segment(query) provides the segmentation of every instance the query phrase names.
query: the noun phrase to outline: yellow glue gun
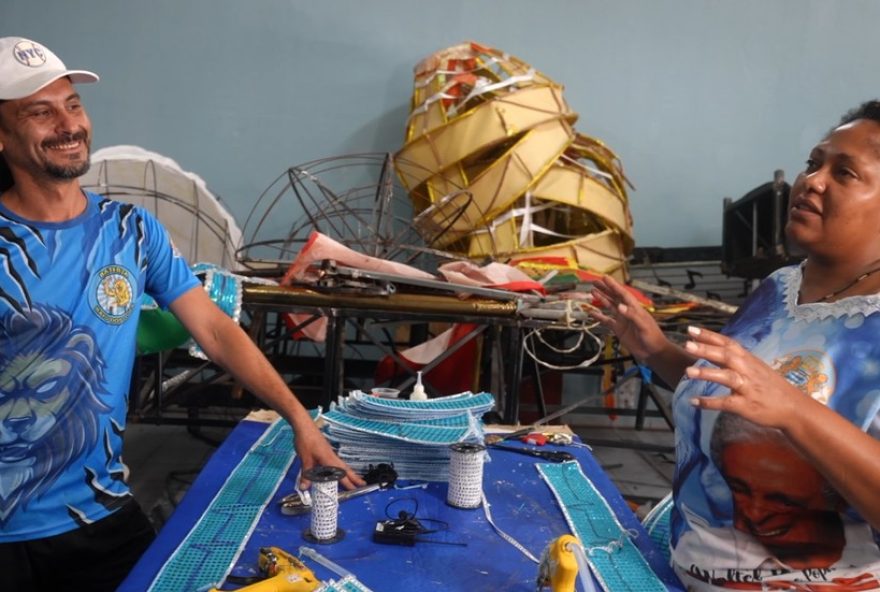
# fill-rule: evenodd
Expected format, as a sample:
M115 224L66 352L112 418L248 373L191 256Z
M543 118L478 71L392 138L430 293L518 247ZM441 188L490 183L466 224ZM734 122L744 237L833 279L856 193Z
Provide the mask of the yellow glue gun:
M305 566L299 559L279 548L274 546L260 548L258 561L260 570L267 578L259 582L240 588L237 592L311 592L319 587L321 583L310 569ZM221 592L215 588L210 592Z
M578 571L578 566L574 553L570 546L579 544L578 539L571 535L562 535L549 544L543 555L539 570L537 585L538 591L549 585L552 592L574 592Z

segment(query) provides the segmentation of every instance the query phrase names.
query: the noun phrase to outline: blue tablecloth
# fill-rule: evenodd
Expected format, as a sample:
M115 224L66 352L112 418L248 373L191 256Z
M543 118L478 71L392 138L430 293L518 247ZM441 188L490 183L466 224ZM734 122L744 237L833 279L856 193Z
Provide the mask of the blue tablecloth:
M300 462L296 461L253 531L232 573L239 575L255 575L258 550L261 546L278 546L295 555L300 546L309 546L346 569L375 592L530 591L534 591L538 566L498 535L486 519L483 509L465 510L446 505L446 483L430 483L426 488L379 491L341 502L337 525L346 532L342 541L327 545L314 545L301 536L309 528L310 515L288 516L281 514L276 500L292 492ZM512 452L490 449L491 461L485 465L483 486L496 524L537 556L555 537L571 532L546 483L540 477L534 463L544 461ZM210 459L168 522L119 590L123 592L144 591L211 502L229 474L268 426L262 422L241 421ZM587 476L607 500L623 526L638 533L634 541L653 569L670 590L681 591L682 587L617 490L587 449L580 447L554 447L546 449L572 451ZM401 509L413 513L427 526L447 529L424 537L448 543L463 543L467 546L422 542L410 547L374 543L371 538L377 521L396 516ZM306 558L305 562L322 580L339 579L338 575Z

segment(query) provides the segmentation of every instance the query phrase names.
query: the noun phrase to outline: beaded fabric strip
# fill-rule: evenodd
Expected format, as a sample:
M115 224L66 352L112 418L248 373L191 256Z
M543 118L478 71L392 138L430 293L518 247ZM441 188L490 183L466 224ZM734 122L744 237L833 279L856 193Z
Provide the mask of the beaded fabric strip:
M469 392L443 397L438 397L423 401L413 401L406 399L390 399L372 396L360 391L352 391L349 397L344 398L339 405L345 408L353 406L363 413L399 417L406 415L423 418L427 412L434 417L439 417L455 415L466 411L477 414L481 414L494 407L494 397L488 393L473 394Z
M337 446L340 458L357 470L366 470L369 465L393 460L400 479L411 479L447 482L451 444L466 441L482 442L484 432L478 416L494 407L494 397L488 393L473 394L469 392L422 401L384 399L353 390L350 395L331 405L331 410L324 416L327 421L326 435Z
M447 427L394 422L390 421L363 419L333 410L323 415L323 419L329 423L350 428L358 431L415 443L442 445L447 445L464 440L473 435L470 427Z
M535 466L552 491L574 534L580 541L586 553L594 574L606 592L665 592L667 588L653 571L631 539L635 534L624 529L603 497L584 474L577 462L566 462L557 464L543 463Z
M223 312L239 324L242 310L242 295L244 283L267 285L278 285L275 281L238 275L233 273L226 269L213 264L200 262L192 266L193 273L205 275L203 287L211 299ZM190 355L200 359L207 360L206 356L197 343L193 342L189 348Z
M231 472L203 514L158 573L149 587L149 592L178 592L182 590L195 590L224 580L243 549L259 519L295 459L291 426L283 420L277 420L268 428Z
M353 576L349 575L344 577L338 581L331 580L322 584L313 592L372 592L371 590Z

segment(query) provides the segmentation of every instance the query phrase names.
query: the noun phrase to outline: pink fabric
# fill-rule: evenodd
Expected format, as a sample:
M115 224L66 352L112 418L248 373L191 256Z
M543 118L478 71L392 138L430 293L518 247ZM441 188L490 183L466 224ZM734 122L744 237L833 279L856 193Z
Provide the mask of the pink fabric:
M287 271L281 282L282 285L288 285L295 281L315 281L314 273L309 269L312 263L325 260L333 260L343 266L419 279L437 279L435 276L412 267L401 263L380 259L359 253L317 231L313 231L305 245Z
M355 251L319 232L313 230L307 242L281 280L281 285L289 285L295 282L314 283L318 278L313 263L329 259L347 267L396 275L405 278L425 279L440 281L438 277L405 264L376 258ZM513 291L535 291L544 292L544 287L516 268L502 263L493 263L480 267L465 260L443 264L438 270L445 280L451 284L509 289ZM297 334L319 342L325 341L327 323L322 318L322 322L313 322ZM312 315L288 313L288 325L295 326ZM435 345L422 344L425 348L444 347L442 343Z
M493 262L481 267L469 261L455 261L440 266L438 271L447 281L453 284L510 289L514 291L526 291L533 290L543 293L545 292L544 286L531 278L519 269L506 264Z

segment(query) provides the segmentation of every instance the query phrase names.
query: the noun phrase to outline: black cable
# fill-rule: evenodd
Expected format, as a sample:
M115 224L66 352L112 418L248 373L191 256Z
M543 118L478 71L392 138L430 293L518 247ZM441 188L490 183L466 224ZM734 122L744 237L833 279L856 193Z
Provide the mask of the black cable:
M231 574L226 577L226 581L224 582L241 586L253 584L264 580L264 578L257 576L239 576Z
M417 515L419 506L417 498L412 497L408 497L406 498L402 498L390 501L385 508L385 515L390 519L394 520L399 519L401 515L407 513L404 511L398 513L398 516L392 516L389 512L390 508L396 504L409 501L413 503L414 505L413 511L408 514L410 516L414 518Z
M418 502L415 498L403 498L398 500L393 500L386 505L385 512L389 519L377 523L373 536L375 542L408 546L412 546L418 542L453 545L458 546L467 546L467 543L446 541L419 537L421 535L449 531L449 523L443 520L428 518L417 518ZM391 516L390 509L395 503L410 501L415 504L414 512L410 513L405 510L400 510L395 518ZM422 522L438 525L438 528L427 528Z

